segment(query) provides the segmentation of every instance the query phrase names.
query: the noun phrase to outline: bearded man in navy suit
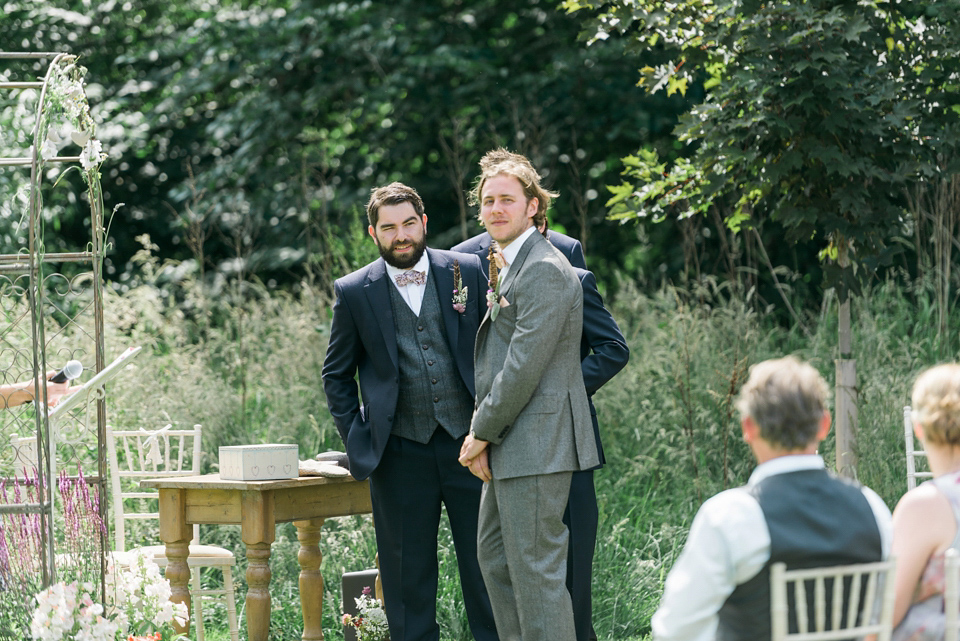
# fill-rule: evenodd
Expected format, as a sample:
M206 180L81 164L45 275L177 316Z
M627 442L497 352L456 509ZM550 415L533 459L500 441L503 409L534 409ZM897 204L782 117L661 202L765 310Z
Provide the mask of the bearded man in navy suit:
M582 245L578 240L552 230L541 229L548 240L568 258L580 280L583 291L583 325L581 343L581 367L588 397L593 428L601 464L592 469L573 472L567 509L563 520L569 529L569 540L566 581L572 602L577 641L591 641L597 639L592 623L592 565L596 544L599 516L593 473L605 463L596 410L592 401L592 395L623 368L629 360L629 350L617 323L604 305L594 275L587 270ZM483 232L453 247L453 251L472 253L481 258L485 272L489 270L488 257L492 239L489 233Z
M337 281L330 340L322 371L324 390L332 416L345 445L352 475L359 480L369 478L385 607L392 641L438 641L436 610L438 577L437 538L442 503L446 508L457 556L465 607L473 636L479 641L497 641L495 624L477 560L477 525L482 482L457 463L458 453L470 426L475 394L473 351L478 327L486 310L484 273L476 256L426 248L426 217L418 192L404 184L394 183L374 190L367 206L369 233L379 248L381 258Z

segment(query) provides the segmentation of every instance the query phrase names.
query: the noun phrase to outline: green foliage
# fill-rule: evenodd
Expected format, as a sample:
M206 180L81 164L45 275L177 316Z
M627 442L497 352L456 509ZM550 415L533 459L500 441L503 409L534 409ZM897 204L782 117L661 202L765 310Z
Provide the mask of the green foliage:
M203 194L204 266L229 276L238 264L267 283L296 284L305 273L327 287L340 262L338 240L373 187L395 179L411 183L425 199L435 245L446 248L478 230L462 196L476 174L477 159L492 146L505 145L528 154L562 196L551 217L590 246L604 247L604 262L616 264L627 242L605 218L601 187L615 178L620 157L668 131L681 100L644 97L634 80L635 62L621 56L623 41L616 38L586 49L575 41L582 20L558 11L546 0L471 0L464 2L316 2L273 0L265 3L133 0L117 13L113 4L58 0L41 3L17 0L5 4L4 40L32 50L70 49L87 65L100 133L110 157L104 168L105 202L126 204L111 232L114 250L107 264L115 279L129 270L136 236L148 232L164 258L188 259L195 253L182 224L197 194ZM347 263L357 263L352 252L366 246L351 245ZM35 66L17 72L27 80Z
M205 451L217 452L217 446L252 442L299 443L302 455L321 451L339 441L318 383L326 344L329 314L326 296L306 286L298 297L281 293L267 294L263 287L251 282L211 291L188 279L172 284L166 277L178 267L171 263L160 264L148 251L141 255L143 272L155 280L138 284L123 294L109 293L105 305L105 324L113 330L108 343L116 346L142 345L153 353L151 359L138 358L137 367L154 373L150 376L131 376L117 382L114 392L128 399L159 397L164 401L157 405L121 402L111 420L132 425L168 420L204 426ZM216 461L207 459L205 469Z
M835 315L826 308L819 318L806 318L812 336L778 326L769 314L755 312L755 301L739 299L728 286L710 283L690 291L670 288L648 297L626 283L614 311L632 350L631 362L596 398L609 465L596 475L601 521L595 568L595 625L601 639L642 638L649 633L649 619L656 608L664 579L683 544L690 521L700 502L718 491L744 483L755 464L739 433L738 419L731 404L751 363L792 352L813 363L832 385ZM240 314L261 320L248 343L250 361L263 361L248 382L248 396L263 399L262 406L248 404L246 420L239 415L242 396L236 361L219 356L235 349L233 335L212 327L200 347L183 349L175 345L191 322L172 305L173 299L154 296L154 309L142 315L162 323L149 329L169 346L146 356L140 365L161 373L156 381L141 386L142 377L119 378L111 392L111 421L136 425L151 413L163 412L210 426L205 451L213 453L220 444L265 440L300 443L302 455L321 449L341 447L324 410L320 387L289 386L291 380L314 380L312 359L322 360L326 322L328 301L311 297L254 300L241 310L221 310L226 319ZM942 359L933 326L936 315L930 289L920 282L906 293L891 280L855 301L857 343L865 346L858 359L860 399L859 476L892 506L906 488L900 416L913 379L921 369ZM324 526L325 630L337 638L340 607L338 575L372 566L375 544L368 516L331 520ZM294 634L298 627L296 541L292 527L281 527L272 559L275 631ZM441 586L438 603L444 638L469 639L460 600L452 543L445 527L440 536ZM243 547L234 528L205 527L203 537L234 548L238 554L239 594L243 595ZM129 297L127 314L146 309L144 292L131 292L110 303L116 309ZM296 348L299 361L272 357L271 352ZM832 436L820 448L830 465L834 464ZM276 422L275 406L284 404L296 409ZM141 323L128 321L126 332L136 340Z
M820 317L807 319L812 329L811 336L777 326L768 314L757 314L723 288L682 291L666 289L650 297L635 293L620 296L614 310L631 348L631 360L625 369L595 396L608 463L596 476L601 520L594 570L595 626L601 639L637 638L649 634L649 620L658 605L665 578L685 540L687 530L701 502L718 491L745 483L755 464L740 436L738 416L730 413L728 401L743 381L744 367L764 359L792 353L814 365L832 386L834 379L833 348L837 315L826 308ZM892 280L868 289L862 298L853 301L860 324L854 328L856 343L865 347L858 355L860 401L858 447L860 480L877 491L891 508L906 490L901 407L908 403L911 384L921 370L940 361L960 358L956 352L941 356L936 335L933 291L921 282L907 293ZM832 433L819 449L830 468L834 468L834 443ZM952 331L960 329L954 317Z
M707 279L696 289L665 288L648 296L627 281L613 310L631 349L631 361L615 380L595 395L608 464L596 474L600 519L594 583L595 626L601 639L639 639L649 635L649 621L658 604L664 579L684 543L687 529L700 503L715 493L746 482L755 462L740 436L738 418L731 404L751 363L791 353L812 362L832 385L836 316L828 304L819 317L804 317L811 335L783 327L754 300L726 284ZM264 294L246 300L186 291L199 286L186 280L175 286L158 279L177 265L160 263L145 250L140 260L154 280L108 296L105 324L109 352L140 343L145 348L130 374L115 379L108 390L108 421L118 429L154 425L160 420L205 425L205 471L214 471L218 445L269 441L299 443L301 458L320 450L343 449L328 414L317 376L326 346L330 301L305 286L299 296ZM905 489L901 412L916 374L930 364L960 357L960 353L943 351L935 330L937 314L933 288L919 281L906 292L892 278L852 301L858 319L855 341L864 346L858 357L860 402L859 477L893 506ZM325 634L339 639L340 574L372 567L376 544L369 515L329 520L322 529ZM281 639L299 634L297 541L293 526L279 525L272 557L273 632ZM438 609L443 638L470 639L460 598L454 552L448 529L442 528L439 543L441 578ZM244 549L237 527L203 526L201 538L235 550L238 560L235 578L241 603L246 590ZM215 608L205 611L209 639L227 639L225 611ZM820 451L833 466L833 440L830 436ZM180 301L207 301L186 314ZM213 585L222 579L210 572L203 580ZM960 331L954 317L949 333Z
M941 89L956 87L957 58L941 58L940 51L957 51L957 1L938 3L938 12L921 11L911 4L808 2L733 3L615 1L604 5L598 16L589 20L582 33L594 39L625 32L634 41L635 49L660 48L669 59L663 64L641 68L641 84L650 91L682 92L701 82L707 97L683 115L674 134L686 145L681 158L663 160L657 152L644 151L625 159L625 182L614 188L610 204L617 219L648 217L660 221L670 214L681 219L718 208L731 230L754 227L766 218L781 222L788 243L813 241L830 261L825 267L825 280L845 297L847 290L857 291L902 247L890 241L903 232L906 186L945 174L937 156L955 156L957 123L953 98ZM586 3L567 2L568 10L580 10Z

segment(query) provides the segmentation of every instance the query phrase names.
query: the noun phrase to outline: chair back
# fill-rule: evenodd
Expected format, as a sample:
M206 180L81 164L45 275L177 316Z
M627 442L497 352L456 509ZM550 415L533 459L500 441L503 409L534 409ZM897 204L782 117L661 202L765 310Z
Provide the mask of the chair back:
M917 458L922 462L920 466L925 470L928 469L926 462L927 461L926 452L921 448L916 450L915 443L912 414L912 410L910 406L903 407L903 417L907 473L907 487L908 491L917 486L917 479L928 479L933 477L932 472L926 471L917 471Z
M894 601L894 579L895 559L881 562L807 569L787 570L785 563L774 563L771 569L771 641L837 641L875 634L878 641L887 641L891 638Z
M944 641L960 641L960 555L955 549L951 548L946 551L945 558L945 587L944 596L945 630Z
M13 453L13 465L14 473L17 478L26 479L33 478L38 474L39 462L39 458L37 448L37 440L36 436L30 436L22 437L15 433L10 434L10 442Z
M126 526L128 521L159 521L159 491L140 490L139 481L148 478L198 475L200 470L201 448L201 425L195 425L192 429L180 430L168 425L160 429L118 431L107 425L107 451L111 482L114 523L114 536L115 552L125 552ZM199 526L194 524L193 543L198 542Z

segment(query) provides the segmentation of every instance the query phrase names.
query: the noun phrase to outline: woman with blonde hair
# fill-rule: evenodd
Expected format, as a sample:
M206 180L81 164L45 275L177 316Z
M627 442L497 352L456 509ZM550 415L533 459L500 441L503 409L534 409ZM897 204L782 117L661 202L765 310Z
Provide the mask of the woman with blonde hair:
M914 433L923 443L934 478L910 491L901 498L893 513L893 541L892 554L897 557L896 596L894 616L895 631L893 637L894 641L917 641L942 640L944 636L944 555L949 548L960 549L960 404L960 364L946 364L931 368L922 373L914 384L912 395Z

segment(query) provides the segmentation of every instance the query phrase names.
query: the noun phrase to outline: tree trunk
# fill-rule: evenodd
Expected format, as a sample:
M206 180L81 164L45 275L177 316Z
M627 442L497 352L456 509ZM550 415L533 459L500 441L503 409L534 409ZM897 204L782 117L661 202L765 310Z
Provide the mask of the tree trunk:
M856 480L857 470L856 438L858 426L856 360L848 357L852 356L852 342L850 312L850 298L848 297L839 307L839 346L840 358L836 360L835 426L836 442L836 469L839 475Z

